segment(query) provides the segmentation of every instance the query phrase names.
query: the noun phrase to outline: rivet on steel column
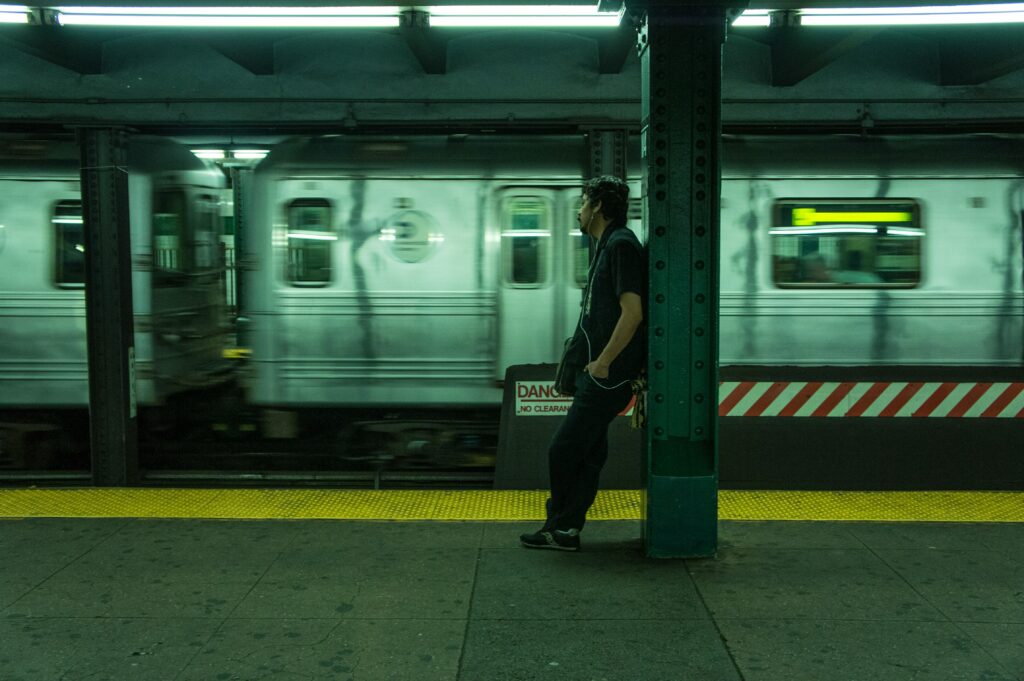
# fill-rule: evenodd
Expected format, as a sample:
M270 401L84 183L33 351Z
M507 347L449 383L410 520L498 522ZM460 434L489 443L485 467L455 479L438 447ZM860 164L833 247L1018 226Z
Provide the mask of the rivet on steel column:
M649 415L646 442L646 482L642 499L643 535L646 554L653 558L713 556L717 548L718 455L717 450L718 323L721 90L721 56L728 21L748 4L737 0L714 3L678 0L627 0L627 7L639 23L638 47L642 68L642 147L649 256Z

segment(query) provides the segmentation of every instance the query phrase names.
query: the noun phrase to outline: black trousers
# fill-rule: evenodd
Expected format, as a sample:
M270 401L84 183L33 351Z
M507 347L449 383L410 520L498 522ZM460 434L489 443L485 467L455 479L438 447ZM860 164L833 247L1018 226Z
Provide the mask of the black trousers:
M565 418L552 440L549 450L549 464L551 495L547 502L547 519L543 529L554 530L583 529L586 514L596 497L601 471L608 457L608 428L612 421L628 404L633 393L629 382L617 388L609 389L599 386L589 374L582 372L576 378L577 392ZM610 384L606 378L601 383Z

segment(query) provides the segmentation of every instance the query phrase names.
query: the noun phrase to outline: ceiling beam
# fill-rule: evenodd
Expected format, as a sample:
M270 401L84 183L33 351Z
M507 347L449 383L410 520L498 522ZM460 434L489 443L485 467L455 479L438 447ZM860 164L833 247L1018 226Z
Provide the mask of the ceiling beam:
M768 29L768 41L771 46L772 82L773 86L793 86L859 47L879 33L881 29L866 27L849 28L815 27L812 31L804 27L789 25L777 25Z
M621 72L626 60L631 52L636 48L637 40L637 32L631 20L626 16L615 31L603 31L599 33L597 39L599 55L599 74L617 74Z
M961 26L954 32L947 32L939 42L940 68L940 84L946 86L979 85L1024 68L1024 50L1022 46L1022 32L1019 25L1002 25L998 26Z
M44 61L54 64L70 71L84 75L98 74L102 72L102 41L91 39L79 32L53 25L17 25L4 25L0 30L0 38L16 49Z
M440 37L437 32L432 30L429 25L429 13L419 10L406 10L400 14L400 31L410 50L418 60L425 74L445 74L447 69L447 53L448 39Z
M232 33L220 32L215 36L206 36L197 31L194 35L225 57L234 62L254 75L275 75L275 41L257 40L253 36L238 32Z

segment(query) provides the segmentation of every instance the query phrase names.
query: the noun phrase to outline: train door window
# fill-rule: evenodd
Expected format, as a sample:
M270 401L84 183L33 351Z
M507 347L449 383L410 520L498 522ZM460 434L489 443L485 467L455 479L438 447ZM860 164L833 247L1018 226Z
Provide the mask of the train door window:
M178 273L186 272L188 265L184 248L187 205L184 193L180 191L163 191L155 193L153 216L153 235L154 265L157 272Z
M331 281L332 263L332 247L337 238L332 229L331 204L325 199L304 198L292 201L287 208L288 242L287 265L287 278L289 283L295 286L324 286Z
M569 226L570 236L573 279L578 288L582 288L587 284L589 271L591 238L580 231L580 227L576 218L582 205L582 197L578 197L574 203L573 218Z
M836 287L885 288L914 287L920 283L921 275L922 242L924 234L918 201L907 199L786 199L775 202L771 229L773 282L779 287L831 288Z
M220 243L218 231L219 227L219 203L211 196L205 195L197 198L195 205L195 221L192 233L191 247L192 255L192 269L197 272L206 272L217 268L220 260L219 255Z
M551 208L550 201L538 197L518 196L505 200L502 218L502 240L504 280L510 286L520 288L539 288L547 282L551 235Z
M55 231L56 264L55 275L55 282L58 286L68 288L81 288L85 282L85 242L81 200L76 200L59 201L55 206L52 221Z
M643 219L644 211L643 197L630 198L628 202L627 224L631 230L633 230L641 244L645 244L647 240L646 226Z

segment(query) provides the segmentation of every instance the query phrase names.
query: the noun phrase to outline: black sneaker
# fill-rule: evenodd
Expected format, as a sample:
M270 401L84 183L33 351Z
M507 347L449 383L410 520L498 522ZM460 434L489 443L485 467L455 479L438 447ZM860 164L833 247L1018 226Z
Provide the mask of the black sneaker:
M579 531L575 529L568 530L544 530L534 533L520 535L520 540L523 546L530 548L551 549L567 551L578 551L580 547Z

